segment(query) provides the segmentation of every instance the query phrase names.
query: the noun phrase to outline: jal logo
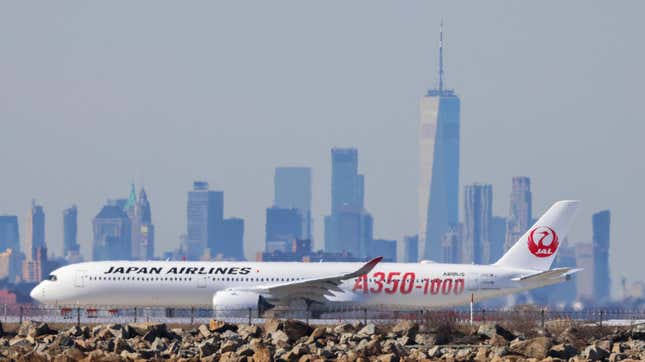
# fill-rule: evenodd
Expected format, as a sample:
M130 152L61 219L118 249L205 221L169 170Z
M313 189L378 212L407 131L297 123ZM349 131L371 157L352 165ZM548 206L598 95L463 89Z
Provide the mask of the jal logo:
M542 258L552 256L557 250L559 244L557 235L554 230L546 226L540 226L531 230L528 237L528 247L530 252L534 255Z

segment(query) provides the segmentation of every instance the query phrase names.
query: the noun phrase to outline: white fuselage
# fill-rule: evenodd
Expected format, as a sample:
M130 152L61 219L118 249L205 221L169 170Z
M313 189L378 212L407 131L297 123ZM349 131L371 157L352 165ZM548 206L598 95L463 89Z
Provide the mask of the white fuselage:
M185 307L212 307L213 297L216 292L232 288L253 288L259 286L268 286L347 272L358 269L362 263L241 262L136 261L103 261L69 265L53 271L49 279L42 282L32 291L31 296L43 304L62 306L101 306L124 307L128 306ZM511 279L535 273L535 270L511 269L490 265L420 263L380 263L365 276L344 281L340 286L341 292L336 291L327 297L330 305L340 303L399 308L428 308L468 304L472 298L476 301L514 293L563 281L564 277L546 282L519 282Z

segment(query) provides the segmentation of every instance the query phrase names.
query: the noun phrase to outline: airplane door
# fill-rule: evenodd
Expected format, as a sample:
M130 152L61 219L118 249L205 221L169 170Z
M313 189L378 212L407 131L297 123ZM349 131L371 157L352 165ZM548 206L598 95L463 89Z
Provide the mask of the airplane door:
M86 271L82 270L77 270L75 274L74 282L74 286L79 288L83 288L84 286L84 282Z
M204 276L200 276L198 277L197 278L197 288L206 288L206 284L208 277Z

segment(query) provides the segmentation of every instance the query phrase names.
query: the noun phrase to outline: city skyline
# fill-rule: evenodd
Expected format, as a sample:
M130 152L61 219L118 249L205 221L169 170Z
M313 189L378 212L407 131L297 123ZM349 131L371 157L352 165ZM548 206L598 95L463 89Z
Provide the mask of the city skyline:
M366 208L374 215L375 237L392 240L416 233L416 128L419 96L434 80L432 74L436 66L436 31L441 13L446 21L450 82L463 99L460 189L475 181L494 185L493 215L507 216L511 176L530 176L534 190L533 213L537 215L556 199L574 198L583 200L570 242L589 242L592 238L589 222L592 213L603 208L612 210L610 263L614 277L645 278L630 250L639 250L637 220L644 193L640 189L645 173L634 155L643 154L635 85L640 83L643 54L635 49L642 26L630 8L605 5L568 4L556 15L535 4L520 9L498 3L475 5L478 18L453 5L437 6L416 3L398 12L383 4L374 5L374 19L366 19L363 30L351 30L361 6L348 6L346 17L318 7L317 15L303 13L304 22L291 20L275 29L255 15L236 29L242 32L229 43L220 34L233 25L214 11L182 13L196 26L170 32L161 25L174 21L167 6L161 6L159 18L150 21L148 33L138 28L146 6L136 5L118 30L105 21L113 12L106 5L88 5L79 17L64 7L50 10L68 20L65 29L17 4L14 10L33 20L22 26L2 11L6 34L24 33L26 43L51 40L51 62L42 61L40 50L10 46L2 75L10 86L0 86L7 101L0 118L4 129L1 149L7 157L0 212L19 216L22 239L29 200L35 197L47 210L47 246L59 256L62 249L60 212L72 203L79 205L78 241L85 250L91 238L91 221L107 198L122 194L133 179L144 186L153 200L158 250L174 247L185 228L185 192L194 180L203 179L227 193L227 210L246 220L247 258L263 244L265 208L271 204L272 176L276 165L310 166L315 173L312 206L315 247L322 246L323 218L329 211L330 147L357 147L361 154L361 171L366 177ZM263 10L281 19L279 12L305 11L277 5ZM256 62L258 50L267 55L263 41L278 50L262 62ZM259 84L277 87L249 100ZM338 28L328 30L319 19L329 17L338 22ZM221 69L234 69L241 58L247 75L235 70L229 77ZM571 20L582 9L587 14L572 31ZM109 52L91 43L97 40L115 45ZM115 59L105 55L133 51L133 57ZM178 47L172 58L161 56L168 45ZM498 12L509 15L499 24L490 21ZM233 45L246 41L251 45L234 53ZM292 52L293 44L306 44L299 54ZM253 21L269 30L259 36ZM220 44L210 51L195 44ZM223 13L244 10L232 4ZM538 19L553 17L548 28ZM303 26L302 37L290 31ZM365 47L360 52L353 49L357 41ZM143 42L147 49L135 51Z

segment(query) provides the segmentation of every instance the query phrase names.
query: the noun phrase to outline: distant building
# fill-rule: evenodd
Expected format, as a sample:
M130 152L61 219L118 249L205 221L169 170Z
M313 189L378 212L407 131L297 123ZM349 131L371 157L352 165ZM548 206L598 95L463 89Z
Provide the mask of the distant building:
M189 260L199 260L208 246L211 250L211 254L217 254L215 249L217 249L216 230L223 222L223 192L219 191L210 191L207 182L199 181L195 181L193 185L193 190L188 192L187 215L187 224L186 255Z
M577 299L584 301L594 301L594 271L595 269L593 253L593 244L589 243L581 243L575 245L576 264L577 268L583 268L580 272L576 273L577 287Z
M397 244L396 240L374 239L371 244L371 246L369 249L368 256L373 258L374 257L382 256L384 261L389 262L397 262Z
M490 238L489 230L492 218L492 185L473 184L465 186L464 201L464 223L462 247L462 263L488 264L490 259Z
M123 210L123 208L115 205L105 205L93 220L93 261L108 260L131 260L131 222L129 217Z
M412 235L410 236L404 236L400 243L399 250L399 257L398 261L405 263L415 263L419 261L418 252L418 235Z
M368 256L368 249L373 237L373 218L364 208L364 176L358 173L358 151L354 148L333 148L331 152L332 160L332 194L331 215L325 217L325 251L329 253L338 253L347 252L358 258L364 258Z
M349 207L338 210L330 216L325 217L325 237L327 241L332 240L334 247L331 252L338 253L346 252L358 258L366 258L369 254L369 248L373 239L373 220L371 214L363 210L359 210Z
M569 305L575 301L577 293L576 282L576 274L574 274L574 280L557 284L552 286L538 289L545 298L547 303L551 305ZM567 246L566 239L559 248L558 253L554 261L552 268L566 267L573 268L577 268L576 253L576 248L568 245Z
M526 177L517 176L512 178L512 191L510 197L510 214L507 220L506 237L504 249L506 251L512 247L523 235L530 227L532 223L532 196L530 179Z
M137 252L132 257L142 260L151 260L154 258L155 238L155 228L152 222L151 206L144 188L142 187L139 193L135 207L133 226L134 230L133 235L133 252Z
M240 218L228 218L223 220L222 224L218 229L217 236L218 248L211 248L211 253L216 252L216 255L220 255L222 259L231 260L245 260L244 253L244 220Z
M8 249L12 249L15 253L20 251L20 241L19 232L18 217L14 215L0 215L0 251Z
M492 216L491 223L489 229L490 252L490 256L489 261L494 262L501 258L505 251L504 248L506 236L506 232L507 222L506 218L496 216Z
M608 301L610 298L611 285L610 284L609 255L610 239L610 220L611 218L609 209L595 213L592 217L593 239L594 276L594 299L600 301Z
M458 224L458 209L460 146L460 100L453 90L444 89L443 47L443 31L441 28L439 46L439 63L438 86L434 89L429 90L420 102L420 119L418 132L419 138L419 173L420 177L418 193L419 239L419 255L420 259L435 260L441 259L442 253L442 236L454 225Z
M307 239L311 239L312 235L312 222L311 211L312 183L311 168L305 167L278 167L275 169L274 182L274 206L278 208L287 209L297 209L302 215L302 238Z
M5 279L10 282L16 282L17 278L21 277L22 273L22 265L24 257L20 252L14 251L10 248L9 248L0 253L0 279Z
M29 283L38 283L43 280L45 275L48 271L47 268L48 264L47 255L47 249L44 247L36 247L34 250L34 257L30 260L25 260L22 265L22 281Z
M32 201L32 205L29 213L27 216L26 233L22 249L28 261L31 260L35 257L35 250L38 248L46 248L45 239L45 216L42 205L37 205L35 201Z
M298 208L285 208L273 207L266 209L265 240L265 250L268 252L280 251L285 252L289 249L293 241L298 239L302 240L306 239L306 232L303 228L303 215Z
M463 238L463 229L462 225L456 225L446 232L442 238L442 255L440 260L434 260L438 262L451 263L461 263L463 246L462 244Z
M63 254L66 256L70 254L74 254L79 252L80 246L77 242L77 217L78 213L76 204L70 207L70 208L63 210Z

